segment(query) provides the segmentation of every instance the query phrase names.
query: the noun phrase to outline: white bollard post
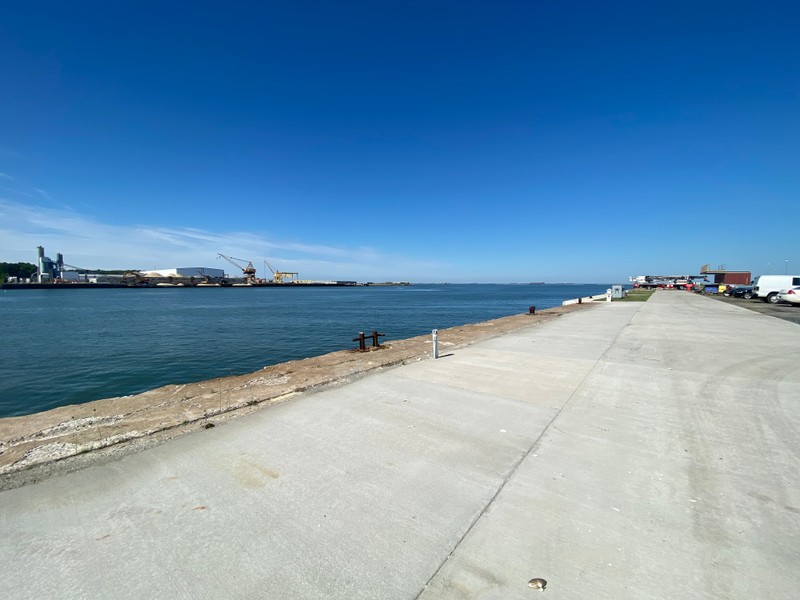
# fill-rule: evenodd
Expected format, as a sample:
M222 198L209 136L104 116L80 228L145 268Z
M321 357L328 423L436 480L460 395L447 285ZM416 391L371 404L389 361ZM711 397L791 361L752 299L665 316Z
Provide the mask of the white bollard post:
M432 354L434 359L437 359L439 357L438 348L438 329L433 329L432 332Z
M606 302L611 302L612 298L612 289L607 289L606 294Z

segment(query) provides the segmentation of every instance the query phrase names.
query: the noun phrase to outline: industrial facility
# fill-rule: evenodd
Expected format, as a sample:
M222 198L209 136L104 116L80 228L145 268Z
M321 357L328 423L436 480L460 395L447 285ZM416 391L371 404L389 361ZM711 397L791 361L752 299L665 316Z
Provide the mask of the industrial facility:
M224 270L220 269L204 267L178 267L180 268L162 269L140 273L148 277L161 278L175 277L186 278L198 277L203 278L224 278Z
M121 283L121 277L107 274L91 274L90 270L65 263L62 253L57 253L55 261L45 255L45 249L41 246L37 246L37 271L32 278L31 283L44 284L69 283L90 283L97 284L102 283L106 284Z
M34 289L118 287L138 288L145 287L256 287L279 286L352 286L359 285L354 281L321 281L299 280L297 272L278 271L264 259L264 270L271 273L273 277L266 279L257 278L253 262L220 254L218 256L233 265L241 274L228 275L223 269L207 267L183 267L110 273L93 273L89 270L65 263L62 253L57 253L55 261L46 256L43 246L37 246L37 270L29 280L13 280L2 284L3 289Z

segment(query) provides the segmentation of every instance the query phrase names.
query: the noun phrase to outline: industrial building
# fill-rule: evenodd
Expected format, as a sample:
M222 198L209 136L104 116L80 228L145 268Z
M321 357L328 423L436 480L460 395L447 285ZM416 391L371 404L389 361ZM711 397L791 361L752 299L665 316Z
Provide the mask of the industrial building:
M78 280L76 271L64 272L64 262L62 253L57 253L55 261L46 256L42 246L37 246L37 272L35 275L37 283L48 283L59 279Z
M37 271L32 278L35 282L40 284L64 282L72 283L85 282L97 283L108 276L89 274L87 269L83 269L73 265L65 264L62 253L57 253L55 261L45 255L45 249L41 246L37 246Z
M199 278L222 279L224 276L224 269L204 267L179 267L178 268L151 270L153 271L141 271L142 276L153 278Z
M734 271L726 270L722 264L718 269L710 269L708 263L700 268L701 275L714 275L714 284L723 285L750 285L752 280L751 272L747 271Z
M121 283L126 279L123 275L101 274L92 274L86 269L65 263L62 253L58 253L55 260L47 257L43 246L37 246L37 273L31 278L33 282L40 284L67 283ZM168 281L173 280L200 281L221 280L225 277L223 269L204 267L179 267L149 271L129 272L138 280L147 279Z
M0 283L3 289L69 289L167 287L251 287L284 286L296 287L311 286L354 286L359 285L354 281L301 281L295 278L299 275L295 272L276 271L265 259L265 270L269 269L274 277L270 280L256 278L256 270L251 261L245 261L219 254L223 258L242 271L241 276L232 277L226 275L223 269L207 267L180 267L163 269L119 271L115 273L93 273L87 269L66 264L61 253L57 254L55 260L46 256L43 246L37 246L37 271L28 279Z

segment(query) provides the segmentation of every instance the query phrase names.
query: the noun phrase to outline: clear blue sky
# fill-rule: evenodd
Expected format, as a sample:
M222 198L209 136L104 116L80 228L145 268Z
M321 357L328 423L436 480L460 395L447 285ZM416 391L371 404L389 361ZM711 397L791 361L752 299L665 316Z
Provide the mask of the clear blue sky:
M301 278L474 282L615 282L639 273L695 273L704 262L754 273L800 271L800 34L800 2L721 2L579 2L438 0L291 2L48 1L28 0L3 5L0 29L0 261L35 261L35 246L44 245L50 257L61 251L68 263L90 268L230 267L216 253L252 260L261 273L264 258L280 270L299 271Z

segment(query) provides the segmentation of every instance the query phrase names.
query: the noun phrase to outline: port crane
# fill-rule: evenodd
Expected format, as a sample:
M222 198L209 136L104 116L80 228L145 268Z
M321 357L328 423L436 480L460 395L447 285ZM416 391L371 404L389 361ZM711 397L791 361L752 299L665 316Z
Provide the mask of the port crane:
M245 261L244 259L233 258L222 254L218 254L218 257L224 259L241 270L243 275L244 281L249 284L255 283L256 277L256 270L251 261ZM239 263L244 263L247 262L247 266L243 266Z
M270 264L266 259L264 262L265 270L269 270L273 275L273 281L277 283L288 283L283 280L287 278L292 280L297 277L298 273L296 272L288 272L276 271Z

